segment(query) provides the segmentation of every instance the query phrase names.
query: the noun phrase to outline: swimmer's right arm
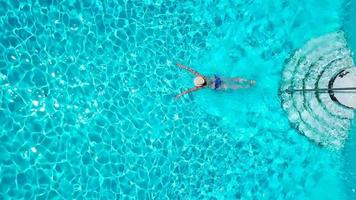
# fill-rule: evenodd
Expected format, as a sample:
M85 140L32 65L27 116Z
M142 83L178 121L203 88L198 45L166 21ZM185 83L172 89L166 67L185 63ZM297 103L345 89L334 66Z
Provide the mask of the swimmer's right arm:
M176 100L180 98L180 97L184 95L198 90L202 88L203 87L193 87L195 88L190 88L190 89L183 92L175 97Z
M184 69L187 70L192 73L196 76L202 76L203 78L203 75L202 75L196 71L188 67L178 63L177 62L176 66Z

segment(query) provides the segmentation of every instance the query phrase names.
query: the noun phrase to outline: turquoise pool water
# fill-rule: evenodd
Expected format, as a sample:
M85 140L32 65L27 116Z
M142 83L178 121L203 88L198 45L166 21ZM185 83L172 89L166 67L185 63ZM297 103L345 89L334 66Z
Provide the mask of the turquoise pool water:
M282 70L287 59L308 40L325 34L343 29L345 2L338 0L304 0L278 1L274 0L206 1L162 1L158 0L132 1L74 1L43 0L17 3L9 0L0 2L0 184L0 199L316 199L354 199L356 195L355 180L355 129L349 132L350 137L344 149L337 151L319 147L292 128L285 113L282 109L278 93ZM232 92L200 91L176 101L173 97L185 88L191 87L192 78L190 74L175 67L176 61L188 65L205 74L220 74L224 76L241 76L258 81L254 89Z

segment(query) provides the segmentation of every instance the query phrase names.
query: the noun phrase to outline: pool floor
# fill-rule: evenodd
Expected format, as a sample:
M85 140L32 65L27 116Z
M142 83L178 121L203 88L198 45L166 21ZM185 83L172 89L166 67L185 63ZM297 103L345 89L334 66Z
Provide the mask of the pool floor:
M354 199L356 192L349 180L354 180L354 166L346 161L353 147L348 142L344 150L336 151L321 147L299 134L291 125L282 107L278 91L285 62L298 49L311 39L342 29L343 2L339 0L306 1L254 0L227 1L166 1L154 0L134 1L128 0L110 1L42 0L31 2L5 0L0 2L0 160L0 199L312 199L339 200ZM258 81L255 88L231 92L200 91L175 101L174 96L192 85L192 75L175 67L177 62L187 65L205 74L217 74L228 77L240 76ZM355 135L355 131L350 131L350 137Z

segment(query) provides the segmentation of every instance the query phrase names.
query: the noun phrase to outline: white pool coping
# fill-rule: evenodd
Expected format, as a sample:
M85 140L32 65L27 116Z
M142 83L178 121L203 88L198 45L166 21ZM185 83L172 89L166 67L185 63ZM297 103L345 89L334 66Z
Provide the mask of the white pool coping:
M353 67L346 69L337 74L335 78L331 80L331 88L329 89L340 88L356 88L356 67ZM338 102L339 103L349 108L351 108L356 109L356 91L344 91L340 92L336 92L331 94L332 98Z

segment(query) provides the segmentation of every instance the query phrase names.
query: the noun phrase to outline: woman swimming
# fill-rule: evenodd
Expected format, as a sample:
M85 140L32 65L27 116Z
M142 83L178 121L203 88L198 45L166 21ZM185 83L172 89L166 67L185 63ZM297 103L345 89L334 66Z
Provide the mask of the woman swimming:
M187 70L196 76L194 79L194 83L195 87L189 89L176 96L176 99L184 95L197 90L210 87L211 88L215 90L226 90L231 89L233 90L245 88L249 88L257 83L253 80L246 80L238 77L234 78L222 78L216 75L212 77L210 77L204 76L192 69L188 67L178 63L176 65L181 68Z

